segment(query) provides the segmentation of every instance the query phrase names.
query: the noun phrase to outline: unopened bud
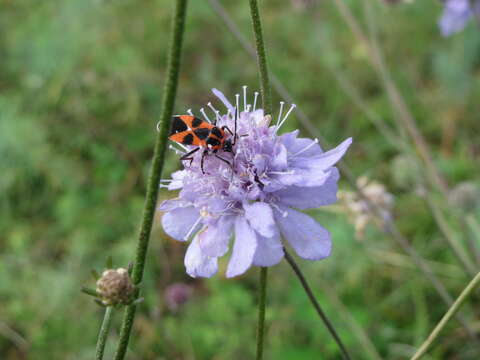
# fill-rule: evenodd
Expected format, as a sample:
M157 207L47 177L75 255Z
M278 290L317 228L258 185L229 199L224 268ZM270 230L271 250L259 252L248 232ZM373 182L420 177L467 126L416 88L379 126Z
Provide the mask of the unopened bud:
M132 303L135 288L126 269L122 268L115 269L117 270L111 269L105 270L102 274L101 278L96 282L97 288L96 290L103 304L107 306L116 305L126 305Z

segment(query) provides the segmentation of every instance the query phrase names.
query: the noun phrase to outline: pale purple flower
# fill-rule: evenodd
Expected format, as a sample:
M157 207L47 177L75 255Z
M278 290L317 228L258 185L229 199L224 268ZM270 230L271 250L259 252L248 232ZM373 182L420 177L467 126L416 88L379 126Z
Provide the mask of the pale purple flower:
M443 36L448 36L463 30L471 18L480 16L480 0L444 0L444 8L443 13L439 21L439 26Z
M233 167L211 154L206 157L204 166L205 174L200 169L201 151L195 153L193 162L184 161L185 168L172 174L172 179L162 181L161 186L173 190L180 190L178 198L164 201L158 209L163 211L162 224L166 233L176 240L183 241L193 238L185 255L185 265L188 274L193 277L210 277L217 272L217 259L227 253L232 235L235 237L226 273L228 278L243 274L251 265L267 267L277 264L284 257L282 237L301 258L312 260L320 260L330 255L331 245L330 233L311 217L299 211L331 204L336 201L337 185L339 173L335 165L346 152L352 140L348 139L332 150L323 152L316 140L298 137L298 130L280 135L279 130L295 107L294 105L283 115L284 104L280 102L280 111L275 125L270 124L271 116L264 116L263 109L256 109L258 92L252 105L247 103L246 87L243 88L243 109L239 108L240 96L236 94L236 107L232 105L220 91L213 89L214 93L226 108L226 114L222 115L209 103L219 126L226 125L233 130L236 109L240 110L237 127L238 139L232 153L220 151L219 155L231 162ZM208 119L207 114L201 109L204 118ZM192 147L183 147L186 153Z

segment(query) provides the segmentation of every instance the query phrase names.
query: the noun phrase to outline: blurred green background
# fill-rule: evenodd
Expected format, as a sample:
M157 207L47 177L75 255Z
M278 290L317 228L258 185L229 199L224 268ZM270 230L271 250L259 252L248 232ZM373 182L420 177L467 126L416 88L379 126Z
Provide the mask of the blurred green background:
M103 310L79 290L82 285L94 287L90 269L103 270L106 258L111 255L116 266L126 266L134 253L165 76L166 55L173 1L89 0L0 0L0 359L92 359ZM383 81L371 67L369 50L351 32L333 1L265 0L260 2L270 67L318 129L318 134L305 129L294 114L285 130L300 129L305 137L324 136L332 145L351 135L355 141L344 162L357 178L364 175L383 184L396 199L392 216L398 226L454 297L470 279L448 247L432 213L418 192L418 184L423 182L423 167L418 171L405 159L406 153L388 139L345 91L344 81L358 94L361 103L399 138L408 138L384 89ZM375 38L393 78L427 140L434 161L450 187L465 181L479 185L480 145L479 103L480 93L480 33L473 23L453 38L441 38L436 23L442 7L440 1L426 0L392 6L380 1L346 1L367 36ZM373 225L367 227L364 237L357 236L349 218L340 205L312 213L333 232L333 256L321 262L299 261L317 296L356 359L406 359L420 345L447 308L414 263L390 237ZM157 219L151 241L143 290L145 301L139 308L127 359L252 359L255 347L257 267L238 279L225 279L223 270L211 280L190 279L183 268L184 245L164 236ZM256 65L205 0L192 0L189 5L176 113L198 109L214 99L209 89L216 87L231 97L247 84L252 92L259 87ZM339 350L316 315L290 268L283 262L270 270L267 315L268 326L265 359L340 359ZM480 345L473 344L457 321L452 321L427 359L479 359ZM462 246L476 233L456 220L480 218L475 202L466 214L434 192L432 199ZM221 1L249 42L252 38L247 1ZM190 288L189 300L175 308L164 299L167 286L181 282ZM479 331L478 305L479 295L461 310L472 329ZM105 359L111 358L118 335L122 311L116 311ZM177 156L170 151L164 175L180 167ZM349 183L341 181L340 188L350 190ZM174 193L162 192L160 198L173 197ZM275 102L282 100L274 90Z

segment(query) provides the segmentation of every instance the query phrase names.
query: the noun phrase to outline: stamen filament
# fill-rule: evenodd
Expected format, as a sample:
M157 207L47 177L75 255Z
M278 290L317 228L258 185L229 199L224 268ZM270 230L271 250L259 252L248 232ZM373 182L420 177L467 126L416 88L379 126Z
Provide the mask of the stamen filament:
M201 108L200 111L206 120L207 122L212 123L212 122L208 116L207 115L204 109L205 108Z
M244 110L245 112L247 108L246 97L246 92L247 86L244 85L243 88L243 94L244 106Z
M236 108L238 112L237 115L238 113L238 118L240 113L239 106L239 99L240 95L238 94L235 95L236 101Z
M187 241L198 225L202 219L202 215L201 217L200 215L193 225L189 230L185 236L184 235L184 240Z
M314 141L307 146L301 150L292 155L292 157L294 157L306 151L313 146L319 142L318 138L315 138Z
M292 104L290 108L285 116L278 126L277 125L276 131L278 131L278 130L283 124L287 119L290 114L296 106L295 104Z
M187 112L189 115L194 116L194 115L191 109L188 109Z
M296 172L293 170L289 170L287 171L283 171L285 172L279 171L272 171L268 172L268 174L279 175L292 175Z
M251 111L255 111L256 109L257 98L259 94L258 92L254 92L254 99L253 110Z
M280 121L281 120L283 111L284 103L283 101L280 101L280 108L279 113L276 124L276 129L278 129Z

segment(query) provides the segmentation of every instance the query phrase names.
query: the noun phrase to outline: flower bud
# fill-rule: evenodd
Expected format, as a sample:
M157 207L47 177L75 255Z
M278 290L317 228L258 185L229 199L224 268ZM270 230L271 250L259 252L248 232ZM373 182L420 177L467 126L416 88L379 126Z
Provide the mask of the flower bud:
M122 268L115 269L117 270L111 269L105 270L96 284L97 286L96 290L103 304L107 306L122 305L130 304L133 298L135 288L126 269Z

